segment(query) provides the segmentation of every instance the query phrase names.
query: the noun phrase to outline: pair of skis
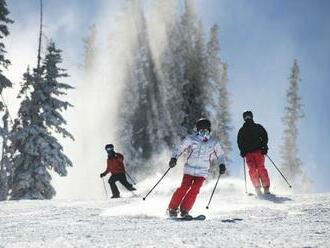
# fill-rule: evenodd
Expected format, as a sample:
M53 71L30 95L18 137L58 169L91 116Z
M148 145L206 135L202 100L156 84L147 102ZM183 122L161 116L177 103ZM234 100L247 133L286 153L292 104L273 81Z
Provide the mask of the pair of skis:
M186 215L183 217L170 217L171 220L180 221L192 221L194 220L203 221L207 218L206 217L205 215L200 215L194 216L190 215Z

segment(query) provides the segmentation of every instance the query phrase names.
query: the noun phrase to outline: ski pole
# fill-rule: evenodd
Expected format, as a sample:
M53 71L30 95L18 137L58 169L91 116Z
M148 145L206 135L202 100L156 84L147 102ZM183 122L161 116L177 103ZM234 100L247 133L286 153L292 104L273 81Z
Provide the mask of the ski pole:
M245 159L243 156L243 166L244 172L245 186L245 192L247 195L247 188L246 173L245 163Z
M136 185L136 183L130 175L126 172L125 173L129 178L133 184L134 185Z
M169 171L171 169L170 166L167 170L159 180L154 186L147 194L144 198L143 196L143 200L145 200L147 197L154 189L160 182L165 176Z
M271 158L266 154L267 157L272 163L277 170L286 182L288 184L289 188L292 188L291 184L290 184L286 178L278 168Z
M108 199L108 195L106 187L103 176L102 178L103 184L105 193L106 195L106 199Z
M210 198L208 203L206 207L206 209L209 209L209 206L212 199L214 193L217 187L217 185L219 181L221 174L219 173L216 183L213 190Z

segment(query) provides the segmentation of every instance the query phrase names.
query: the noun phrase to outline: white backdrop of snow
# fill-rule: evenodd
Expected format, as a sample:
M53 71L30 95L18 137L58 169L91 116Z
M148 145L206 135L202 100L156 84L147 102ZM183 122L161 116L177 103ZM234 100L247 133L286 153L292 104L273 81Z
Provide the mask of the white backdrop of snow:
M168 176L143 202L142 198L162 174L157 174L151 179L138 184L138 191L136 196L122 189L122 199L86 200L62 200L58 199L45 201L12 201L0 203L0 248L23 247L329 247L330 229L330 194L283 194L271 200L263 200L244 195L244 181L227 178L221 178L209 210L204 209L214 186L215 180L210 181L203 187L191 213L195 215L203 213L208 217L205 221L179 222L167 219L165 212L172 193L180 181L174 181Z

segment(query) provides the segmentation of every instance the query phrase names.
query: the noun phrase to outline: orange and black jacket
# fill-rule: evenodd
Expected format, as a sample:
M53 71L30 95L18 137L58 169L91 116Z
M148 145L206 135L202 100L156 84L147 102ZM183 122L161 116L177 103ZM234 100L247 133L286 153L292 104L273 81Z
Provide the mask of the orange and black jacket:
M105 172L105 174L112 173L110 174L114 174L125 173L125 169L123 161L124 161L124 157L123 155L119 153L115 153L114 157L110 158L111 157L108 157L107 162L107 168Z

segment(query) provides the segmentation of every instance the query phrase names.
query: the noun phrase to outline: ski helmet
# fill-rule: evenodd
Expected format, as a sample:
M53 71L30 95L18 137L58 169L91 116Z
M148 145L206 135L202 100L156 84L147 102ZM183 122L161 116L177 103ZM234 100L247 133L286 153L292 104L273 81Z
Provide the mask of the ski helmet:
M113 144L107 144L105 147L105 149L108 153L114 150L114 148Z
M243 117L244 121L248 120L249 119L253 119L253 113L250 111L246 111L244 112L243 113Z
M211 123L208 119L204 118L199 119L196 123L196 125L197 131L198 131L202 129L206 129L210 131L211 131Z

